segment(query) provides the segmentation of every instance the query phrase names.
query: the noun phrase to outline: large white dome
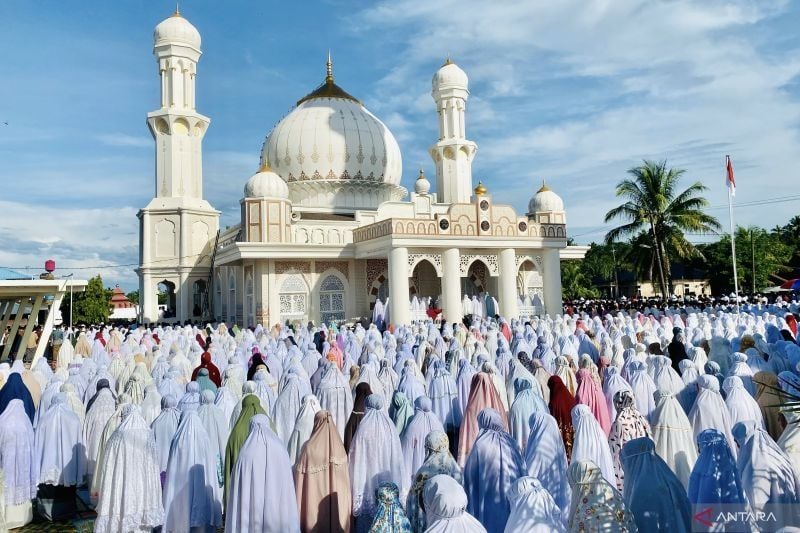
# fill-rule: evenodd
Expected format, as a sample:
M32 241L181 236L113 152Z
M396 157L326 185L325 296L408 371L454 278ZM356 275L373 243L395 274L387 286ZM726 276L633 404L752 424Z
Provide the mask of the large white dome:
M357 100L339 88L330 80L298 102L298 106L279 122L266 138L262 152L262 161L266 163L288 183L303 181L351 181L399 185L402 174L402 160L399 146L389 129Z

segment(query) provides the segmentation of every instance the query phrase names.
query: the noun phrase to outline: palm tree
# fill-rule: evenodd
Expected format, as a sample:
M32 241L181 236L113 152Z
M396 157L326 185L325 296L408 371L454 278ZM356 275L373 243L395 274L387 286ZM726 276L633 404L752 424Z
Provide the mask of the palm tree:
M686 170L667 167L666 160L659 162L644 160L642 165L629 169L628 173L631 177L620 182L616 188L616 196L627 200L623 204L609 211L605 217L605 223L619 218L626 222L606 233L605 240L609 244L624 238L636 236L644 230L648 232L658 272L662 296L666 297L670 293L667 278L671 256L683 259L694 256L700 252L683 236L687 232L705 232L716 233L721 227L716 219L703 211L709 202L701 195L707 188L697 181L681 192L677 191L678 181ZM641 236L637 239L642 247Z

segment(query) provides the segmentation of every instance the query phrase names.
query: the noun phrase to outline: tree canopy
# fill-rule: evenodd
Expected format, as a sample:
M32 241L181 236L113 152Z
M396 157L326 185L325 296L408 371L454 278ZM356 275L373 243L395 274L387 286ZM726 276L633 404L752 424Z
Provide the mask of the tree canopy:
M720 229L720 224L714 217L704 212L709 202L701 195L707 189L701 182L696 182L680 192L678 186L685 170L667 167L666 160L658 162L644 160L642 165L632 168L627 172L631 177L621 181L616 188L616 195L626 201L606 213L605 221L622 220L623 224L606 233L605 243L609 244L628 238L638 239L638 251L653 250L642 254L648 257L644 264L649 264L658 274L658 281L663 295L671 293L669 276L671 259L687 259L698 254L698 250L686 239L685 234L695 232L713 233Z
M73 302L72 319L74 323L80 323L97 324L107 322L112 310L110 302L113 290L104 288L102 279L99 275L89 279L85 292L75 293L72 298ZM70 313L70 298L67 297L62 300L61 308L62 316L66 322Z

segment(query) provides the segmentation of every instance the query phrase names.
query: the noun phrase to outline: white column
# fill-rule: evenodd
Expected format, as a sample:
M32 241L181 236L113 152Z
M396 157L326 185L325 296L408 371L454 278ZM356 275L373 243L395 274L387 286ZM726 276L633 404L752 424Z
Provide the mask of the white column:
M157 304L157 298L153 287L151 274L147 273L142 274L140 285L140 311L142 318L142 322L147 323L152 323L156 322L158 317Z
M560 271L560 258L558 249L546 249L543 254L543 284L544 300L546 312L552 316L563 313L562 291Z
M388 268L390 284L390 318L392 323L396 326L410 324L409 280L408 263L408 253L407 248L401 247L391 249L389 254L388 263Z
M462 317L461 299L460 252L458 248L450 248L443 251L442 256L442 264L443 268L442 283L443 314L448 323L460 322Z
M499 276L499 296L500 314L509 320L517 317L519 313L517 301L516 278L517 280L516 257L514 248L507 248L500 251L498 256Z

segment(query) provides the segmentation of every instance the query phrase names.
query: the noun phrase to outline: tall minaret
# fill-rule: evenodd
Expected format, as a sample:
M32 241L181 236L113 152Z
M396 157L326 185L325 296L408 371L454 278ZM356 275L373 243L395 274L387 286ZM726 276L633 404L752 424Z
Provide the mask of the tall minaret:
M147 114L147 123L155 141L155 190L153 199L138 214L140 221L140 264L139 268L141 313L144 322L155 322L159 317L157 298L158 284L173 290L174 294L168 298L168 316L183 320L204 318L207 312L212 247L219 225L219 213L203 198L202 175L202 141L211 120L195 110L196 66L201 54L199 31L176 10L174 14L157 25L154 32L154 54L157 60L160 79L160 107Z
M437 71L432 80L432 95L437 107L439 122L439 141L429 149L436 167L436 189L439 203L468 203L473 193L471 164L478 146L465 138L465 106L469 95L467 74L448 58L444 65Z
M197 113L195 106L195 92L196 68L201 52L200 48L201 38L198 30L177 12L156 26L154 34L154 54L157 59L160 77L160 108L148 114L147 120L151 132L156 142L156 197L179 197L202 198L202 140L210 122L208 118Z

